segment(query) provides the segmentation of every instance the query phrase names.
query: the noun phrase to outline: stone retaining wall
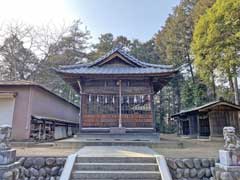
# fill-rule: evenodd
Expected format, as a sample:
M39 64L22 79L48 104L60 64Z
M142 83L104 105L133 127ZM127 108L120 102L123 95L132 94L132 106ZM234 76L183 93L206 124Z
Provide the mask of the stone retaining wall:
M20 175L19 180L58 180L63 170L64 165L67 157L19 157L19 161L21 165L20 171ZM169 169L174 180L212 180L215 173L215 159L208 159L190 158L186 159L166 158Z
M182 159L166 158L169 169L171 174L172 174L173 180L213 180L213 176L215 175L215 159L204 159L194 158Z
M64 165L66 160L66 157L19 157L19 161L21 165L20 172L21 172L20 175L19 180L56 180L60 179L60 176L63 170Z

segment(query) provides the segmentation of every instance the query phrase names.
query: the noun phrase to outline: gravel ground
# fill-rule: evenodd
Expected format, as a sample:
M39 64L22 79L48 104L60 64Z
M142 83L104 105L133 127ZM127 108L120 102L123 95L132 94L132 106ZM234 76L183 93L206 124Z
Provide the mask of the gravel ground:
M217 157L218 155L218 150L222 148L224 143L222 142L224 141L214 141L216 142L208 141L203 141L190 139L186 139L180 138L175 135L169 135L163 134L165 135L161 135L162 142L163 141L170 141L178 143L180 142L183 143L183 148L163 148L165 147L158 148L154 148L154 150L167 157L181 158L188 157ZM76 152L78 149L57 148L53 147L14 147L17 151L17 156L67 156L72 153Z

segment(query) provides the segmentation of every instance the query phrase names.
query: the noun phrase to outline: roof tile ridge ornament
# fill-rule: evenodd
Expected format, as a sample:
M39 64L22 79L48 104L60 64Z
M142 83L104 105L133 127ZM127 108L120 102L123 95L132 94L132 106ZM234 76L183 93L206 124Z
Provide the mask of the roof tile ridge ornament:
M135 60L136 58L132 56L130 56L127 52L122 49L122 47L117 47L115 48L114 48L108 52L104 55L99 58L90 65L89 67L93 67L92 66L96 65L107 58L113 54L118 52L121 55L127 59L131 61L139 66L140 66L142 65L138 62L139 60L137 61Z
M54 69L56 72L58 69L59 67L60 71L61 70L76 68L83 67L90 67L94 65L94 64L99 62L103 59L104 59L112 54L116 52L121 48L119 47L115 47L117 48L114 48L108 52L104 55L100 57L99 58L92 62L80 63L72 65L61 65L56 68L51 68Z

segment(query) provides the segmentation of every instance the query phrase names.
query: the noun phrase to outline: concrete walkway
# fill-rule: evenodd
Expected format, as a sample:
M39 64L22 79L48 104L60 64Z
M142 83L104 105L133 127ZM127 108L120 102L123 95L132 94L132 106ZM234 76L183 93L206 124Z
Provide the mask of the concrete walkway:
M79 157L153 157L158 154L157 153L148 147L144 146L86 146L81 149L77 153Z

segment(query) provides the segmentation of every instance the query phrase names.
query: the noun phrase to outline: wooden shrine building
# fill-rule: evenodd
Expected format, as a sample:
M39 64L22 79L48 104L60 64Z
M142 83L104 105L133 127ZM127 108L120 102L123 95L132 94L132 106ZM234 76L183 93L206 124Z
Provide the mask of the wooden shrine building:
M190 137L194 138L211 137L211 138L216 137L223 137L223 128L226 126L232 126L236 128L236 132L240 133L239 132L240 128L239 114L240 110L240 106L235 104L234 104L221 100L217 101L214 101L198 107L193 108L188 110L184 110L176 114L172 115L172 118L177 122L178 128L178 134L181 135Z
M123 50L118 48L111 51L102 57L93 62L74 65L62 66L55 70L58 74L80 94L80 113L79 124L81 132L111 132L111 128L124 128L126 132L151 132L155 131L154 109L154 103L153 99L155 94L173 77L174 77L177 72L172 66L151 64L143 62L128 54Z

